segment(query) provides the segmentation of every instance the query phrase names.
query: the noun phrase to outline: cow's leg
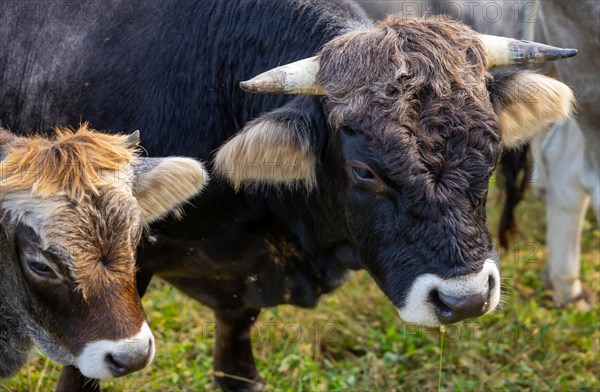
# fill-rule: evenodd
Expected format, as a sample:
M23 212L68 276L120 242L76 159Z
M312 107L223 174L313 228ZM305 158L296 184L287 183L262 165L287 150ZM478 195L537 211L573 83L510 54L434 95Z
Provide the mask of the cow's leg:
M251 329L260 311L255 309L240 309L236 310L214 310L217 322L217 333L214 354L214 367L216 383L225 391L258 391L262 389L264 381L257 372L253 356L250 337Z
M597 224L600 225L600 155L593 158L589 155L593 154L588 151L589 156L586 156L583 178L584 187L585 187L590 197L590 204L595 214ZM594 141L597 146L597 149L600 150L600 141Z
M544 162L547 169L547 187L546 200L548 263L547 269L549 282L553 289L553 298L556 305L561 306L582 296L583 292L580 276L580 253L582 224L589 202L589 198L581 181L584 168L584 145L583 136L574 121L570 121L553 129L544 147L543 156Z
M65 366L62 371L56 387L56 392L99 392L100 388L99 381L90 379L82 375L77 367L71 366Z
M530 147L531 149L532 164L531 173L531 183L537 194L541 198L546 194L547 182L546 167L542 158L543 147L546 140L547 134L546 132L540 132L532 139Z
M100 392L100 382L86 377L81 374L78 368L71 366L64 366L56 387L56 392ZM136 278L137 284L137 290L141 298L144 295L152 277L152 273L145 271L142 268L138 273Z
M590 188L590 192L591 204L596 216L596 222L600 227L600 173L591 171L589 176L593 178Z
M584 192L576 194L580 200L569 207L562 205L558 199L550 195L547 199L547 231L548 253L548 277L553 289L553 298L556 305L560 306L572 301L582 295L582 285L579 277L580 269L581 230L584 216L588 206L588 197Z

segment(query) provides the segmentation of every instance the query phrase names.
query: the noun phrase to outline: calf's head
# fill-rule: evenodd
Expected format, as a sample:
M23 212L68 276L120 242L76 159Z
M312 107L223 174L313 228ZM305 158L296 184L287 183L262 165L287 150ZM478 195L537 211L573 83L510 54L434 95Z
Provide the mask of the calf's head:
M574 55L574 51L477 34L462 24L449 20L410 20L391 17L377 26L344 34L325 44L318 56L274 69L242 84L242 88L255 92L304 94L284 106L253 121L221 148L215 157L216 169L237 187L255 184L281 184L311 188L328 211L321 217L356 248L365 267L394 304L404 321L434 326L492 312L500 298L498 258L486 226L485 210L488 182L502 149L517 146L550 123L561 120L570 113L573 101L572 91L561 82L533 73L512 70L490 73L491 67Z
M35 341L47 356L62 364L77 366L85 376L93 378L109 378L121 376L144 367L152 360L154 353L154 340L147 323L136 288L136 249L146 225L172 211L200 191L208 177L201 163L187 158L142 158L137 155L138 133L127 136L96 133L84 126L75 132L64 129L56 130L55 138L33 137L18 137L6 131L0 131L0 155L2 163L0 190L0 205L2 213L2 252L0 262L0 307L6 311L0 325L5 324L12 329L4 345L0 341L0 361L14 364L0 366L0 377L14 372L25 359L28 347ZM18 343L23 354L20 358L8 351Z

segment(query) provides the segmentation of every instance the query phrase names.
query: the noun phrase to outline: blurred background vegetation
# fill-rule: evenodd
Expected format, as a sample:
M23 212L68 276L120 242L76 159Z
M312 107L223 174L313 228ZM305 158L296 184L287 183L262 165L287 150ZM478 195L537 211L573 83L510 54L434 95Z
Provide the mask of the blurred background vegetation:
M307 310L286 306L264 310L253 332L255 354L261 374L267 382L266 391L311 391L340 390L363 391L435 391L440 383L443 391L525 390L530 391L600 391L600 327L598 299L600 292L600 232L590 209L584 228L582 258L582 280L597 302L591 307L581 303L561 309L553 308L550 292L544 289L541 278L546 256L544 207L532 191L516 211L521 230L508 251L501 252L503 301L500 309L491 315L446 327L440 374L440 332L403 324L393 307L366 273L358 273L337 292L324 297L316 309ZM154 280L143 302L157 342L157 353L154 363L140 373L101 384L105 391L193 391L212 390L212 350L215 328L212 312L159 280ZM60 373L60 367L37 354L15 378L0 382L0 391L52 391ZM497 187L491 183L488 207L489 227L495 232L501 207Z

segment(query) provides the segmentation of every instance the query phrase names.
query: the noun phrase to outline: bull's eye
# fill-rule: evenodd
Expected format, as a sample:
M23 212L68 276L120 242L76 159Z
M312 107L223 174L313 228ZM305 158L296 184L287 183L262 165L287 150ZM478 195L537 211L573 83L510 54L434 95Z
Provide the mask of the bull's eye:
M28 268L35 274L41 277L53 279L57 278L55 273L47 264L37 261L32 260L27 262Z
M382 180L379 175L376 174L374 170L365 163L357 161L351 163L349 170L354 183L360 187L367 190L378 192L385 192L387 188L385 184Z
M356 179L364 181L371 181L375 179L375 175L374 174L369 168L362 166L353 166L352 168L352 172Z

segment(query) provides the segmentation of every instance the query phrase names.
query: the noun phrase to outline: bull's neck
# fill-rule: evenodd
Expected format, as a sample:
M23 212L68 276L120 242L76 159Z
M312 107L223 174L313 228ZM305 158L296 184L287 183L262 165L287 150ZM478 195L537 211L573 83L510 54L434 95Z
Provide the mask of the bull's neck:
M285 222L298 244L305 254L313 256L313 262L330 264L335 263L339 268L356 270L363 268L355 249L348 240L344 227L340 223L340 208L333 208L325 199L318 189L308 191L298 191L284 195L279 202L270 204L270 209L280 220Z

